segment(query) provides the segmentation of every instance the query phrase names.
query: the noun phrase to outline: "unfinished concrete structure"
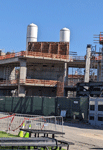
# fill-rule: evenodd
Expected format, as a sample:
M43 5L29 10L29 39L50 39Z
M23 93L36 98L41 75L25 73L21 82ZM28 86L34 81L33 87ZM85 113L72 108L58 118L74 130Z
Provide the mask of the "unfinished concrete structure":
M11 95L14 91L14 95L23 96L48 96L52 97L59 96L68 96L68 91L74 91L73 95L75 95L76 88L76 84L79 82L83 82L84 80L84 75L68 75L68 71L69 67L80 68L85 68L85 61L86 63L85 57L79 57L81 58L75 57L71 57L67 54L69 54L69 43L67 42L29 42L28 47L28 51L23 51L16 53L11 53L0 57L0 95Z
M73 95L75 95L76 89L76 84L79 82L88 82L91 80L90 69L94 67L94 69L97 69L97 75L94 76L94 80L99 81L101 77L100 69L101 65L101 59L102 59L100 54L96 55L96 57L92 56L93 52L92 51L92 46L87 46L87 53L86 57L84 56L70 56L69 53L70 34L70 30L66 28L63 28L60 32L60 42L37 42L37 35L38 29L36 25L32 24L31 23L28 27L27 32L27 38L26 51L22 51L17 53L9 53L5 54L1 52L0 55L0 95L3 96L9 95L24 96L47 96L51 97L60 96L69 96L68 91L73 93ZM73 68L85 68L85 72L81 74L76 75L70 73L68 69L72 67ZM93 65L91 68L91 64ZM93 61L92 63L90 62Z
M70 38L69 36L70 32L68 28L63 28L60 32L60 42L37 42L37 32L38 30L36 25L32 23L32 24L28 25L27 30L27 36L26 51L24 51L16 53L11 53L3 55L0 56L0 84L1 94L2 96L4 92L5 94L5 90L9 91L9 96L11 92L13 95L23 96L48 96L52 97L59 96L64 96L64 80L66 83L67 77L67 63L69 59L69 42Z
M18 95L21 96L25 96L25 95L29 96L33 95L44 96L63 96L64 94L64 78L66 78L66 71L67 67L65 67L65 64L68 60L69 47L69 43L55 42L57 43L51 42L37 42L33 43L29 43L29 49L28 51L24 51L3 56L0 56L0 85L1 89L10 89L10 87L13 91L15 88L17 92L18 90Z

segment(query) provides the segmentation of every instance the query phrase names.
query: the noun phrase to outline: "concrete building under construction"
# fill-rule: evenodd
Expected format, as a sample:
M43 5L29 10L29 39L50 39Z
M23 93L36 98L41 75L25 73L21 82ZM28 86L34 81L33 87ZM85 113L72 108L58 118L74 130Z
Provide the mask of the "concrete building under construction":
M69 53L69 48L70 30L66 28L63 28L60 32L60 42L37 42L37 35L38 27L34 24L33 23L27 26L27 40L26 51L22 51L17 53L10 53L4 54L1 50L0 63L0 87L1 95L8 95L29 96L48 96L52 97L59 96L63 96L64 94L64 77L66 81L67 75L67 65Z
M6 53L6 54L1 51L0 54L0 95L3 96L8 96L12 95L19 96L46 96L50 97L61 96L68 96L68 92L73 92L74 97L75 96L76 88L76 84L79 82L89 82L90 80L101 81L102 76L100 72L101 71L100 66L101 68L102 53L96 53L96 51L95 50L95 55L94 57L94 52L91 45L87 45L87 52L86 56L81 57L77 56L72 56L69 54L70 36L70 31L68 28L64 28L60 30L60 41L58 42L37 42L37 37L38 27L34 24L33 23L27 26L27 34L26 51L22 51L15 53L16 52L10 53ZM85 70L82 74L73 74L69 73L68 68L81 68ZM92 69L96 69L97 73L97 75L94 74L90 75L90 70L94 70Z

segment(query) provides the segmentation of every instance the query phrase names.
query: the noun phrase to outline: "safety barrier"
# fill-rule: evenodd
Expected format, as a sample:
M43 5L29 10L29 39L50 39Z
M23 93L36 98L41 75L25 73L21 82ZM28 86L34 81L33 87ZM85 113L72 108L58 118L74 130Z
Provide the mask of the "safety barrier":
M42 80L34 79L30 79L22 80L24 79L19 80L15 79L17 80L2 80L0 81L0 85L17 85L18 83L23 84L33 84L37 85L50 86L56 86L57 85L57 81L53 80Z
M45 80L31 79L26 79L26 83L29 84L27 83L34 84L42 84L44 86L56 86L57 82L58 81L52 80Z
M11 84L12 85L13 84L17 84L18 82L17 78L16 80L1 80L0 83L1 85L6 84L6 85Z
M84 56L72 56L72 59L75 60L85 60Z
M38 116L40 117L31 118L27 118L25 119L29 119L25 122L28 129L28 124L31 124L31 128L33 129L48 130L62 131L63 133L63 117L61 116Z
M54 54L48 53L36 52L30 51L28 51L24 53L25 56L29 56L40 57L46 58L47 57L53 59L67 59L68 61L69 56L67 55Z
M14 117L15 114L11 115L7 113L0 113L0 131L8 131L9 125L11 121L10 120L11 117Z
M99 40L101 44L102 41L103 43L103 32L100 32Z
M23 84L31 84L36 85L49 86L53 86L51 87L57 86L58 81L54 80L47 80L33 79L25 79L27 80L19 79L21 80L15 79L17 80L1 80L0 83L1 87L3 85L18 85L18 83ZM77 86L75 85L79 82L83 82L83 81L82 77L80 80L80 78L74 79L76 78L71 78L69 79L68 77L68 82L67 80L64 84L64 86Z
M67 60L71 62L75 61L76 60L86 60L86 56L77 56L63 55L59 54L45 53L40 52L26 51L22 51L20 52L7 54L7 55L0 56L0 60L13 58L16 57L29 57L27 56L34 57L38 57L36 58L40 57L44 59L45 58L56 59L63 60ZM98 56L91 58L91 60L101 60L102 58L102 56Z
M7 59L15 57L21 57L19 56L25 57L29 56L38 57L42 57L43 59L46 58L56 59L65 60L65 59L68 60L69 58L69 56L67 55L53 54L49 53L51 54L47 53L38 52L28 51L20 51L22 52L12 53L2 56L0 56L0 60Z
M63 133L63 117L59 116L46 116L48 117L42 116L30 115L24 114L26 115L22 114L12 114L12 115L5 113L7 114L4 113L0 114L0 125L1 131L7 131L9 133L18 134L20 128L21 128L24 122L25 126L24 128L28 128L29 125L31 125L31 129L49 130L62 131Z
M81 76L82 77L78 76L77 77L77 78L72 77L67 79L69 80L65 82L64 85L65 86L77 86L75 85L79 82L83 82L83 77Z
M86 60L86 56L69 56L69 61L74 62L72 61L79 60ZM102 60L102 56L95 56L90 58L92 59L90 60L97 60L95 61Z
M8 54L6 55L0 56L0 60L7 59L15 57L15 53L10 53L12 54Z

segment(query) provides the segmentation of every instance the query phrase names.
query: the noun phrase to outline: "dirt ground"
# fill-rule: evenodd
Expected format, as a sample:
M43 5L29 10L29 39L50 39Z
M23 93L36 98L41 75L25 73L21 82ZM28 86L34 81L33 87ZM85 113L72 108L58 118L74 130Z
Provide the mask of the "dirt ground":
M66 141L72 142L76 145L70 145L70 148L68 149L73 150L89 150L89 149L93 150L91 149L96 150L103 150L103 129L96 127L91 126L91 125L78 122L79 123L64 123L64 129L65 135L62 136L64 137L60 136L62 137L58 137L58 139L62 139Z

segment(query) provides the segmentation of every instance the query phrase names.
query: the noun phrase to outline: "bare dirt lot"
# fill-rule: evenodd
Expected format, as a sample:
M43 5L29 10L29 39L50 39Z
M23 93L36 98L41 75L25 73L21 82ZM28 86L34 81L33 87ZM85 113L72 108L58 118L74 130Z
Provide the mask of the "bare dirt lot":
M64 137L59 137L59 139L61 139L71 142L72 142L76 145L70 145L70 150L89 150L89 149L93 150L91 149L96 150L103 150L103 129L102 129L95 127L92 126L88 124L79 123L79 122L77 123L64 123L64 129L65 135L62 136Z

